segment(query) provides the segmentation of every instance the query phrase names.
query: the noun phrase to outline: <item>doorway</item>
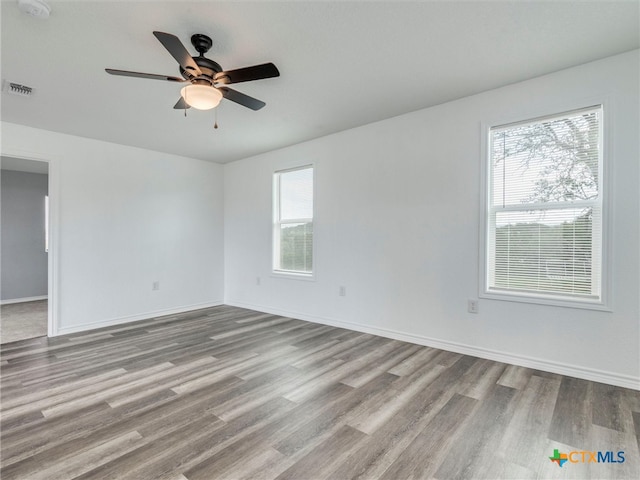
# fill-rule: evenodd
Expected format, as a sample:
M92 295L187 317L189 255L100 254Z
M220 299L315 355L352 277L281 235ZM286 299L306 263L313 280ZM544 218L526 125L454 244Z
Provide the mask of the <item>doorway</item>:
M2 156L0 160L0 183L1 206L0 225L0 259L2 266L0 289L0 343L5 344L17 341L46 336L50 331L50 289L49 254L50 247L49 192L49 162Z

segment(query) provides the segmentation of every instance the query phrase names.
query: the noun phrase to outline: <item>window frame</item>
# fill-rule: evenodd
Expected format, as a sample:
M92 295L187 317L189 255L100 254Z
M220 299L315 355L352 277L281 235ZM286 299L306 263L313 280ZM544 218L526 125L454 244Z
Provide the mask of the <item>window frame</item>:
M315 163L301 165L275 170L272 177L272 262L271 275L275 277L304 280L315 280L316 264L316 240L314 219L315 217L315 210L316 172ZM282 174L307 169L312 169L312 218L300 218L284 220L280 220L280 205L281 201L280 188L280 179ZM283 269L279 267L280 245L280 229L282 224L294 224L297 223L311 223L313 231L311 250L312 248L312 266L310 272Z
M611 214L610 189L611 169L611 148L610 143L612 110L611 105L607 98L599 98L588 101L547 110L506 120L502 119L481 122L481 156L480 189L481 193L480 212L479 260L479 298L513 302L518 302L592 310L611 311L611 297L610 286L612 256L610 250L611 240L610 222ZM490 184L492 163L491 140L492 129L529 124L549 119L558 118L598 108L601 114L599 143L601 150L599 169L600 180L598 200L601 214L600 282L600 297L596 299L555 293L499 290L490 289L489 268L490 254L489 250L491 230L490 226L492 186ZM581 205L581 201L564 202L566 208ZM531 208L538 206L531 204Z

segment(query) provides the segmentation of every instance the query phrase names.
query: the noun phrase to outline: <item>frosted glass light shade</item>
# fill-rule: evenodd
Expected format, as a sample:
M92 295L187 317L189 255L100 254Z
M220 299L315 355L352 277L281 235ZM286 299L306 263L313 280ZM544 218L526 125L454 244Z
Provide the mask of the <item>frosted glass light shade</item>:
M206 85L189 85L181 89L181 96L189 106L201 110L206 110L214 108L219 104L222 98L222 93L214 87Z

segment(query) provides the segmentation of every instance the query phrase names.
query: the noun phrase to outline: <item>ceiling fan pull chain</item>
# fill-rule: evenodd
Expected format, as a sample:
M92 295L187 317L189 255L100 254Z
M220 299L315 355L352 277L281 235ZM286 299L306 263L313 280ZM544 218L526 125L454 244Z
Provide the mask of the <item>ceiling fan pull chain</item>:
M185 91L184 102L183 101L184 107L184 116L187 117L187 91Z
M218 129L218 124L217 120L218 116L218 108L215 109L215 114L214 129Z

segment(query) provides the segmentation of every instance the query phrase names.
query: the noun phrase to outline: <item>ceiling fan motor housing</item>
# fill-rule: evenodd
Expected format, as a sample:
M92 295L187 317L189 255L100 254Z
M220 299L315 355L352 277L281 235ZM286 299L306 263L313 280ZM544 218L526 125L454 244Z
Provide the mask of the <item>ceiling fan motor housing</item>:
M222 72L222 67L216 62L203 56L212 46L212 41L210 37L202 34L194 34L191 38L191 43L200 55L196 57L192 57L202 72L202 76L196 76L190 71L180 67L180 72L183 77L195 84L213 85L213 79L216 73Z
M215 74L222 71L222 67L218 63L203 56L196 57L193 57L193 59L200 69L203 75L195 77L195 73L180 67L180 74L186 79L195 83L199 81L207 83L211 85L213 84L213 78Z

